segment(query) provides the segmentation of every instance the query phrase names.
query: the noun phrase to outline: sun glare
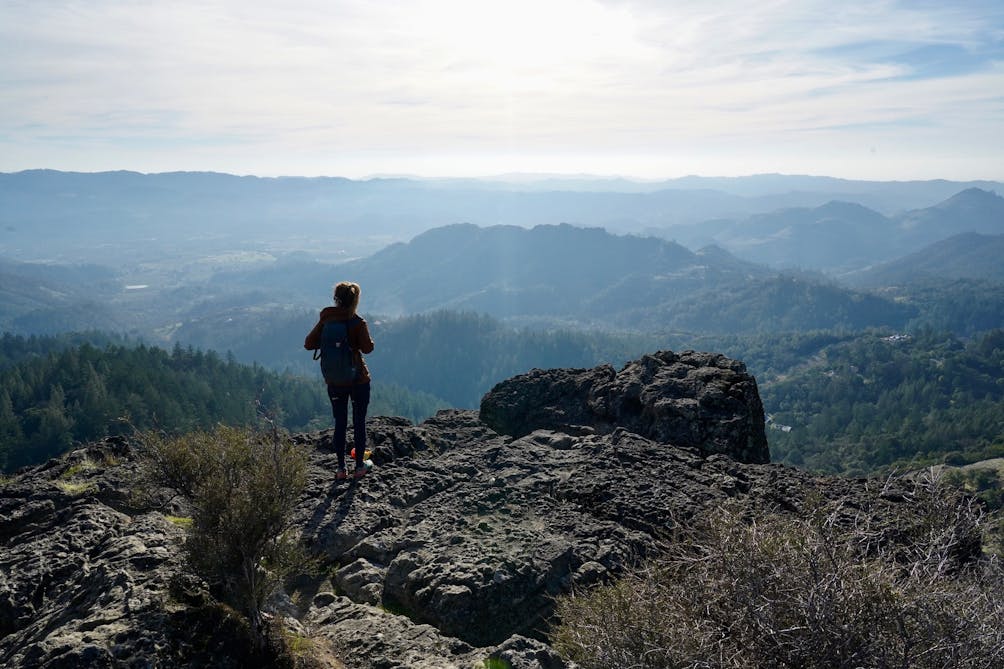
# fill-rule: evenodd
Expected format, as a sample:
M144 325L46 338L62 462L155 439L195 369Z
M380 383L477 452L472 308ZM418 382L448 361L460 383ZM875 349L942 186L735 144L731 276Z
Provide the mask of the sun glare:
M572 74L602 64L604 59L623 58L638 49L634 20L628 12L592 3L584 4L567 0L543 3L519 0L506 3L436 2L421 6L415 31L430 41L430 48L441 58L449 60L452 66L471 70L511 85L546 73L552 77Z

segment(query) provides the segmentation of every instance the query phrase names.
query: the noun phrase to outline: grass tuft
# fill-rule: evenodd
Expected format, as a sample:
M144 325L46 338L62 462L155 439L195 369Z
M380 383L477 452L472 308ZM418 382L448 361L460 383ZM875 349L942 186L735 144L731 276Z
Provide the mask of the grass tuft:
M60 474L59 478L63 480L68 480L74 478L79 474L89 472L98 469L98 465L88 457L79 462L70 466Z
M73 496L80 496L86 494L92 493L97 491L97 486L91 482L75 482L63 480L57 480L54 484L64 492Z
M165 515L166 519L173 524L185 528L190 528L193 523L193 518L189 517L185 517L169 515Z

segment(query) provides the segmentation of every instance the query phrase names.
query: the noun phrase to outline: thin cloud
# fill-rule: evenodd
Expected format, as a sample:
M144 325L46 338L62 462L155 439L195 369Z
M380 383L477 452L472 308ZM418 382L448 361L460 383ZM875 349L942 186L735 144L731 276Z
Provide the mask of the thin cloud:
M998 92L1004 89L1004 16L995 3L795 2L716 2L710 9L689 3L558 0L551 2L303 2L285 6L263 1L78 3L51 1L0 5L0 170L46 167L81 169L214 169L237 172L359 174L423 169L458 175L513 170L586 171L660 177L699 163L722 175L757 164L756 170L818 172L842 165L840 176L854 176L861 146L898 147L883 168L891 179L918 176L917 152L931 146L930 176L1002 178L1002 173L948 174L942 165L986 170L1004 150ZM944 156L954 143L958 158Z

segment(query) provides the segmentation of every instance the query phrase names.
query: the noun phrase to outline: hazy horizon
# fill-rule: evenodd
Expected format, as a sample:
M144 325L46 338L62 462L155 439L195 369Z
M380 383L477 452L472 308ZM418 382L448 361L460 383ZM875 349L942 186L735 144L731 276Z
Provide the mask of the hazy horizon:
M184 169L157 171L145 171L127 168L92 170L67 170L43 166L4 171L0 169L0 174L11 174L49 171L76 174L93 174L133 173L148 176L169 174L213 174L237 177L248 177L266 179L345 179L359 182L384 179L390 180L394 179L435 182L466 181L495 182L517 186L521 183L540 184L549 181L576 181L589 182L624 181L644 186L687 180L734 180L738 182L765 177L785 179L831 179L850 182L877 183L946 182L963 184L977 182L1004 184L1004 179L977 178L967 179L952 179L941 177L909 179L872 179L834 176L830 174L802 174L771 172L744 174L686 174L664 177L644 177L622 174L604 174L580 172L513 172L489 174L456 174L428 175L394 172L366 174L351 176L340 174L298 174L294 173L266 174L243 172L231 172L208 169Z
M207 171L263 176L341 176L356 179L385 174L426 178L495 177L512 173L609 176L652 181L698 175L727 177L763 174L817 175L866 180L1004 180L1001 91L1004 87L1004 5L983 0L960 2L779 2L753 9L740 2L719 2L712 8L651 1L468 2L437 0L401 4L311 0L286 8L262 0L159 3L99 0L85 4L57 1L0 4L0 172L42 169L89 172L128 170L140 172Z

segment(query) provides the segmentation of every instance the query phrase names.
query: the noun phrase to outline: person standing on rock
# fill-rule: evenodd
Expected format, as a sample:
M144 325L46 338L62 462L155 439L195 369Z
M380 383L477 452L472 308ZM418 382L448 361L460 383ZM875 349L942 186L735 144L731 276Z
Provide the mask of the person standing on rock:
M348 404L351 398L353 419L353 443L355 451L354 479L362 478L367 472L363 462L366 443L365 421L370 397L371 378L363 357L375 349L365 320L356 314L360 296L360 287L357 283L341 282L334 287L334 305L322 309L317 323L305 338L304 348L315 352L314 359L320 359L335 422L334 448L338 458L338 471L335 477L340 480L347 478L345 462Z

